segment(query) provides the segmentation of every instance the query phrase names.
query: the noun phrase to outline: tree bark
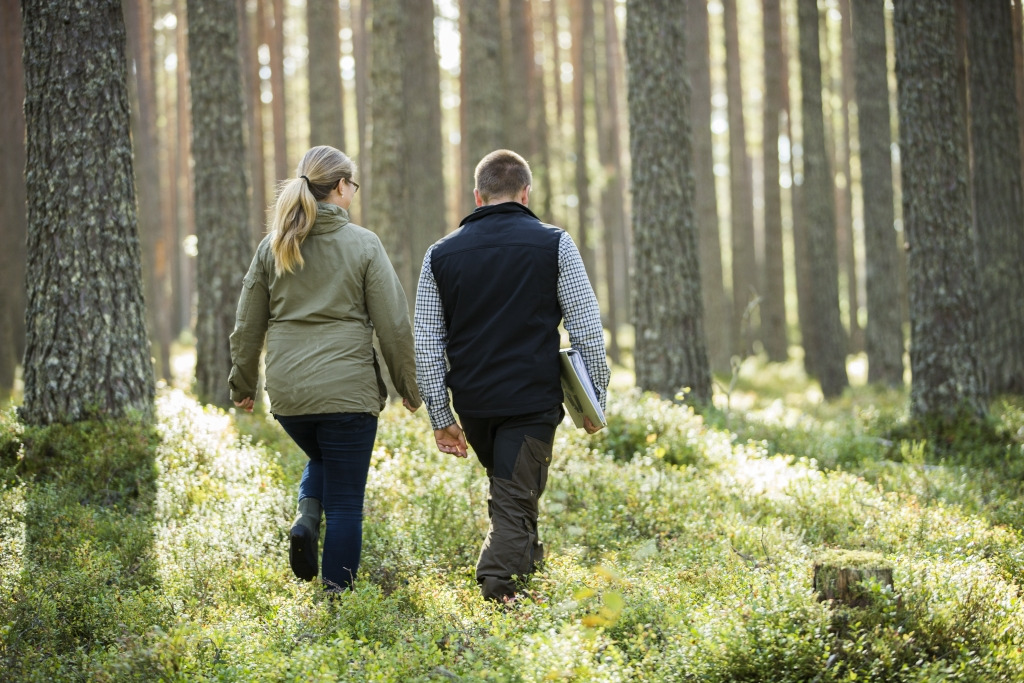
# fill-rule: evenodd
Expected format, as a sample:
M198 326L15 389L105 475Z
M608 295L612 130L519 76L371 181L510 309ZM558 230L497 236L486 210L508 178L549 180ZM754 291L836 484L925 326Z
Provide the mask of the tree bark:
M355 63L355 84L357 120L358 162L363 180L363 192L357 196L359 207L358 217L362 224L367 225L372 224L373 219L370 206L366 199L372 195L372 162L369 146L369 87L371 34L368 29L372 4L372 0L358 0L358 9L353 6L351 10L351 19L353 30L353 48Z
M750 158L747 151L744 118L736 0L723 0L723 18L725 29L729 135L730 187L731 260L733 313L731 329L732 351L744 358L753 352L753 343L758 334L756 324L758 310L750 305L760 296L758 272L755 249L752 178Z
M865 280L868 316L865 332L865 342L868 359L868 381L897 387L903 385L903 341L899 258L894 222L894 200L890 128L891 116L887 66L884 0L853 0L852 7L855 78L865 246Z
M852 40L850 16L850 0L840 0L841 21L839 46L836 55L837 64L833 71L833 92L838 96L839 104L838 122L834 128L834 145L836 164L835 186L838 254L840 268L846 286L848 349L849 353L859 353L865 349L864 333L859 320L860 301L858 269L853 222L852 169L851 160L851 124L849 111L853 98Z
M238 25L233 0L188 0L189 38L193 130L194 188L197 247L196 394L203 402L228 405L226 377L231 367L229 337L234 325L241 278L252 256L252 238L248 228L247 159L244 141L245 122L238 55Z
M274 154L275 184L289 177L291 165L288 158L286 107L284 68L284 8L285 0L268 0L271 4L271 17L272 25L268 32L268 45L270 58L273 125Z
M402 36L406 56L403 72L403 99L399 106L404 106L405 158L405 183L408 188L407 219L411 235L410 281L406 291L411 307L415 302L415 289L423 256L432 243L443 236L448 230L441 119L439 58L435 47L434 26L435 8L433 0L405 0L407 28ZM525 121L518 124L525 128Z
M346 151L343 109L343 93L340 66L341 49L340 44L340 12L337 0L306 0L307 24L310 133L310 146L328 145Z
M975 248L979 268L980 350L990 393L1024 394L1024 233L1020 132L1020 113L1017 107L1013 70L1006 68L1014 59L1011 7L1001 0L972 0L967 6L969 25L968 49L969 53L971 159L973 163L974 226Z
M619 100L619 91L615 73L615 62L620 58L618 48L618 34L614 12L614 0L603 0L602 26L603 62L599 64L601 54L595 50L594 88L599 160L604 181L601 191L601 221L603 232L606 295L604 299L606 311L606 326L609 331L609 357L616 363L622 363L622 351L619 344L619 330L628 315L624 302L627 297L625 285L628 278L628 250L625 239L626 221L624 201L625 193L621 156Z
M375 230L379 233L412 305L422 257L428 247L446 232L443 174L441 147L439 65L434 45L433 28L434 6L432 0L375 0L373 16L372 99L372 153Z
M765 90L763 100L764 190L764 240L765 244L763 297L760 308L761 336L768 359L774 362L782 362L788 359L788 345L786 324L785 271L784 265L779 150L780 121L784 115L782 81L788 77L788 69L784 59L781 43L781 10L779 0L764 0L763 13Z
M122 3L126 24L129 50L134 66L134 79L129 81L133 107L131 118L138 202L138 226L142 247L142 267L149 336L155 343L155 377L170 380L170 323L167 296L170 289L166 237L162 220L163 216L156 125L156 97L154 79L154 67L151 5L139 0L126 0Z
M573 159L575 194L577 198L577 243L592 284L596 284L597 273L594 240L591 234L591 206L587 136L588 127L586 81L593 68L594 17L592 0L572 0L573 47L572 51L573 73L573 104L574 150Z
M801 72L804 169L808 225L807 236L807 256L810 263L810 279L812 338L814 364L824 397L831 398L839 396L848 385L845 362L846 354L846 337L840 319L838 295L838 273L833 184L826 151L821 89L822 77L819 50L819 18L816 0L798 0L798 16Z
M506 99L500 75L502 67L501 38L501 16L498 0L460 0L461 51L461 144L462 176L461 208L464 215L473 210L474 171L477 164L487 153L507 146L508 139L503 128L503 112L506 107Z
M635 299L634 303L636 383L641 389L654 391L670 399L685 389L698 404L711 401L710 370L706 354L697 231L694 219L689 95L682 6L675 0L629 0L626 45L630 76L628 91L632 164Z
M0 138L0 218L0 240L5 246L0 252L0 403L12 394L17 366L21 363L25 345L25 247L27 230L25 173L25 122L23 105L25 94L22 58L22 23L19 2L0 3L0 109L0 124L4 133Z
M911 416L918 420L948 424L964 416L984 416L987 400L979 355L979 329L977 291L978 276L972 245L965 103L959 96L955 9L952 4L902 0L895 5L894 20L904 221L907 242L911 327Z
M724 285L721 240L714 171L713 144L711 129L711 102L710 51L707 0L687 0L686 10L687 16L686 55L690 69L693 155L695 216L697 222L705 329L707 337L707 347L711 368L718 373L728 373L730 369L731 349L730 335L732 322L732 307Z
M23 1L28 223L28 318L24 402L20 414L25 423L41 425L152 412L154 381L146 334L132 161L125 49L125 26L119 0L101 0L62 7L41 0Z
M250 186L251 184L249 221L253 239L258 242L265 233L266 215L268 207L264 147L264 118L263 113L261 67L258 56L259 40L253 38L252 24L246 6L246 0L238 0L239 20L240 58L242 64L243 90L245 94L247 122L247 151L249 158ZM256 25L257 29L263 21L263 0L256 0Z

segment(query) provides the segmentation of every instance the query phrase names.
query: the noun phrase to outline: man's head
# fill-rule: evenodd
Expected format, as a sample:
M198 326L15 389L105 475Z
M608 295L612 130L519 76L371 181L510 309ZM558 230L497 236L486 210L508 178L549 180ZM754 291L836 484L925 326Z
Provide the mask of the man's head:
M524 158L511 150L501 149L488 154L477 165L474 173L475 185L474 194L478 206L508 201L518 201L526 205L532 180L532 175L528 164Z

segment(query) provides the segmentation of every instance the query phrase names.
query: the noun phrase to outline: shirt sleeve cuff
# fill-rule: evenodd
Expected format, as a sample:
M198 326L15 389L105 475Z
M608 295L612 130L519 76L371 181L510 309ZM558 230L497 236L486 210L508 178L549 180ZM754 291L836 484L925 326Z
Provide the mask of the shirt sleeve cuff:
M448 405L430 411L430 419L433 430L443 429L457 422L455 416Z

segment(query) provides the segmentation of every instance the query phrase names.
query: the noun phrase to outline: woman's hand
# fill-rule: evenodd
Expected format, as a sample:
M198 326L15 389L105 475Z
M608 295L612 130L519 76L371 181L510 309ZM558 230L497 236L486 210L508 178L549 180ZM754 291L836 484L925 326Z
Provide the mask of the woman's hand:
M251 413L253 411L254 401L253 397L247 397L239 401L234 401L235 406L243 409L247 412Z
M402 403L405 408L411 413L415 413L418 409L418 406L415 407L414 408L408 398L403 398Z

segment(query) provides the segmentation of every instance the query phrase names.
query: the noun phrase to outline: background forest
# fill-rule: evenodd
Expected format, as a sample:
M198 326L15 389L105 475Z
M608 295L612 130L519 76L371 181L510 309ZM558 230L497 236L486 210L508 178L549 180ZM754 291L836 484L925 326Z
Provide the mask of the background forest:
M1020 0L293 0L25 0L0 5L0 400L0 669L16 680L738 680L845 681L1024 680L1024 625L1019 604L1024 546L1024 21ZM241 279L266 226L266 208L305 150L320 143L346 150L359 166L353 220L380 234L411 300L423 252L472 209L472 168L486 152L505 146L523 153L534 170L531 209L570 232L579 246L602 306L613 376L608 428L592 437L562 425L541 521L552 555L524 608L510 614L475 601L471 567L485 521L480 473L435 453L425 416L384 413L367 493L365 579L334 604L288 574L284 540L303 457L261 406L252 417L227 410L228 345ZM868 576L851 600L820 601L819 566Z

